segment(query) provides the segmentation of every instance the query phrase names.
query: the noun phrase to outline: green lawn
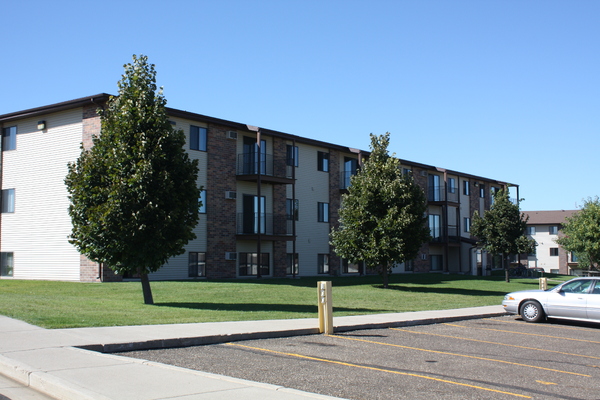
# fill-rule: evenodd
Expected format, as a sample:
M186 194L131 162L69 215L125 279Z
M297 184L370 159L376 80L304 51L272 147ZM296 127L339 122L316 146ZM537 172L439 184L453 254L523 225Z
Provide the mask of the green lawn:
M261 279L218 281L167 281L151 283L155 305L144 305L140 282L104 283L86 283L12 280L0 280L0 314L19 319L46 328L55 328L182 323L245 320L304 318L317 316L317 280L331 280L334 316L457 308L500 304L506 292L539 287L537 279L514 279L506 284L501 276L483 277L441 274L403 274L390 276L390 289L382 289L379 276L329 278Z

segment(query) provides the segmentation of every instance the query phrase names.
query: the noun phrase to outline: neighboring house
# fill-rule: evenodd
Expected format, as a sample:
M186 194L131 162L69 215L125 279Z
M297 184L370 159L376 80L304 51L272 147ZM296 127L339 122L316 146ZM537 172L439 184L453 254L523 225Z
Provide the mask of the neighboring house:
M174 126L184 131L187 138L186 148L191 158L199 160L198 186L203 186L200 221L195 229L196 239L188 243L184 254L171 258L166 266L151 275L151 279L237 278L261 275L270 277L361 274L367 273L361 265L350 264L336 256L329 243L329 232L337 223L342 194L347 191L351 175L356 173L368 152L347 147L180 110L168 108L167 112ZM64 182L68 164L79 157L81 142L87 149L92 143L92 136L100 134L101 127L97 109L104 106L110 95L100 94L56 104L0 115L2 134L1 166L2 210L0 217L0 274L1 278L83 281L120 280L110 269L92 262L78 252L68 241L71 230L68 195ZM491 190L515 185L400 159L404 173L410 173L425 192L428 200L428 219L432 240L424 245L416 259L396 267L393 272L425 272L429 271L475 273L479 257L474 252L475 242L469 232L472 214L476 209L481 214L491 206ZM258 129L261 137L260 152L256 145ZM260 271L257 256L262 253Z
M561 230L566 218L572 216L578 210L559 210L555 211L524 211L523 213L529 217L527 225L527 236L535 240L537 244L536 253L527 255L527 268L543 268L545 272L565 274L571 274L571 270L577 269L577 261L573 254L566 251L555 242L562 234Z

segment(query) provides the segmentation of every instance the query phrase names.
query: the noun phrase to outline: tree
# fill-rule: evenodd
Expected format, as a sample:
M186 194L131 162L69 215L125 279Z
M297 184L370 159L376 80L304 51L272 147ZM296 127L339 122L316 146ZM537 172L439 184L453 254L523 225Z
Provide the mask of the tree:
M422 244L431 238L425 223L426 202L423 190L415 184L411 176L402 174L398 159L388 153L389 133L378 136L371 134L371 154L359 171L351 179L347 194L343 194L339 217L340 227L331 232L331 243L335 248L336 254L352 262L365 262L368 268L376 270L382 276L384 289L388 287L388 276L395 262L405 262L415 258Z
M582 209L572 216L566 218L566 221L562 228L564 236L556 240L558 244L568 251L574 252L577 255L580 266L592 268L598 268L600 260L600 201L598 197L584 201Z
M145 304L154 304L147 274L157 271L170 257L183 253L185 244L196 236L192 230L197 225L200 189L196 183L198 168L196 160L190 160L184 149L185 137L183 131L173 129L165 110L166 101L161 88L157 91L154 65L147 62L147 56L133 56L133 63L124 65L125 72L119 83L119 96L110 98L105 108L98 111L101 118L101 135L93 138L92 149L83 149L77 161L68 165L68 174L65 180L70 198L69 212L73 226L70 242L83 254L95 262L103 263L119 274L138 274L141 280Z
M529 218L520 212L519 205L510 202L508 190L502 188L493 194L494 201L490 209L484 213L483 219L475 210L471 231L472 235L478 239L478 245L493 255L501 255L505 271L505 276L506 282L510 282L507 261L509 254L535 253L536 242L532 239L527 238L525 234L527 222Z

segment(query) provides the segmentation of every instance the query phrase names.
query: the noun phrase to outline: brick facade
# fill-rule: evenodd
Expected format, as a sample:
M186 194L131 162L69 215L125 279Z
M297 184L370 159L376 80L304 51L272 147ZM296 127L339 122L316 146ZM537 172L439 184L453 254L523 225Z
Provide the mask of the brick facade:
M232 260L225 260L225 252L236 252L236 200L225 200L225 191L236 191L236 141L226 138L227 128L219 125L209 124L207 131L207 151L208 155L207 176L207 235L206 278L236 278L237 261Z

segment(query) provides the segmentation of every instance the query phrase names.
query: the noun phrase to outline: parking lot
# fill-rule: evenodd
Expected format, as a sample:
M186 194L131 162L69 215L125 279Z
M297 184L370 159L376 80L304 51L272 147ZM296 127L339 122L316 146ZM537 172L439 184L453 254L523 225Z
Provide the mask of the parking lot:
M512 316L410 327L355 331L326 336L319 335L235 342L186 348L132 352L121 354L177 366L294 388L306 391L352 399L481 399L485 398L504 399L530 398L535 399L600 399L600 326L557 322L537 324L530 324Z

